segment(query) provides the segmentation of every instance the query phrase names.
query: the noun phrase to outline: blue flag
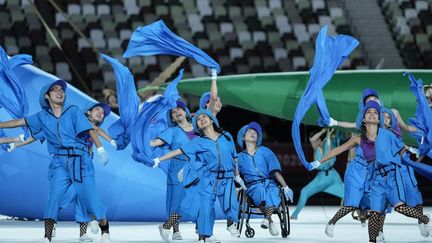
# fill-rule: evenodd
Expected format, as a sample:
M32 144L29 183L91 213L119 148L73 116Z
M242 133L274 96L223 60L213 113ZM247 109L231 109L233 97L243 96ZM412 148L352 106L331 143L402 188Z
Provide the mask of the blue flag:
M144 164L150 167L154 165L153 158L159 157L169 151L161 147L150 147L150 141L157 138L162 131L168 128L167 114L168 110L176 107L177 105L176 101L181 97L178 94L177 86L178 82L182 79L184 70L182 68L177 78L170 83L165 91L163 96L158 97L155 101L150 102L146 102L143 106L142 110L132 125L133 132L131 135L131 142L133 150L133 154L132 156L136 161ZM159 165L166 172L168 167L168 162L164 162Z
M137 93L134 79L129 69L118 61L118 60L107 55L101 53L100 57L112 65L114 71L116 82L117 97L119 106L120 119L111 125L108 129L110 135L113 139L117 141L118 149L120 150L125 148L128 144L130 140L130 132L131 126L133 122L138 114L139 104L140 100Z
M32 64L32 59L31 55L19 54L9 58L7 54L1 46L0 48L0 107L2 107L11 115L13 119L19 119L28 116L29 106L28 101L25 90L18 80L17 76L12 70L15 66L27 64ZM26 127L23 127L26 137L28 136L28 131Z
M322 90L327 83L332 77L338 67L356 47L359 43L355 38L345 35L339 35L335 37L327 36L327 26L324 26L320 31L316 41L316 51L313 66L310 71L310 77L306 88L303 95L300 100L296 109L292 126L292 135L295 148L301 162L308 170L312 169L310 164L306 160L301 146L300 131L299 126L304 116L312 104L316 102L320 117L318 123L321 125L328 125L329 121L329 115Z
M166 55L183 56L193 58L199 63L210 68L216 69L218 73L221 71L219 64L213 59L200 49L173 33L161 19L151 24L137 28L133 33L130 40L126 51L124 52L123 57L127 58L140 55L146 56L163 54Z

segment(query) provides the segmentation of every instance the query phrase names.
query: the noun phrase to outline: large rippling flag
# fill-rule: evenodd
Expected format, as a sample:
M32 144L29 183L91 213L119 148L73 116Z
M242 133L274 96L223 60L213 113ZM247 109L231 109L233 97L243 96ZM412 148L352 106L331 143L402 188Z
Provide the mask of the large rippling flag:
M164 95L151 102L146 102L143 107L140 113L134 122L132 128L134 132L131 135L131 142L133 150L133 159L150 167L154 165L153 158L159 157L169 151L161 147L153 147L149 146L151 140L156 139L159 134L168 127L167 112L171 109L177 106L176 102L180 97L178 93L177 86L178 82L182 79L184 70L181 69L178 76L167 87L164 93ZM169 161L164 161L159 167L166 171L169 164Z
M113 139L117 141L117 148L120 150L125 148L129 144L130 140L131 126L133 122L138 114L139 104L140 101L136 89L135 82L133 76L128 68L122 64L116 59L104 54L100 54L100 57L112 65L116 81L117 99L118 99L120 119L111 125L108 129L109 134Z
M127 48L123 55L124 58L142 55L144 56L155 55L166 55L183 56L193 58L199 63L210 68L216 69L218 73L221 71L219 64L212 58L200 49L178 36L170 30L162 20L160 20L151 24L137 28L133 33L131 37Z
M0 49L0 107L4 108L11 116L14 119L19 119L28 116L29 106L28 101L24 87L22 86L13 70L12 69L17 66L27 64L32 64L32 58L30 55L22 54L15 55L9 58L7 54L1 46ZM29 133L25 126L23 128L27 138Z
M292 126L292 135L295 148L301 162L308 170L312 170L310 163L306 161L301 144L300 131L299 126L304 116L310 107L316 102L320 117L317 123L322 126L328 125L330 116L328 111L322 91L324 87L331 78L336 70L354 49L358 46L359 42L353 37L345 35L331 36L327 36L327 26L324 26L320 31L317 38L315 48L315 55L313 65L309 72L310 76L308 83L303 95L300 100L296 109Z

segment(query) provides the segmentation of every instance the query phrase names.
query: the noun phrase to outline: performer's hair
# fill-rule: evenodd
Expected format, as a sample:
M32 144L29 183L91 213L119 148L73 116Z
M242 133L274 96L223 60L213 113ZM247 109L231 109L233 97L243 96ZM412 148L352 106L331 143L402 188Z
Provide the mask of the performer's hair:
M213 123L213 127L215 131L221 134L229 141L231 141L231 138L227 135L226 134L222 128L217 126L215 123ZM204 136L204 134L202 130L202 129L199 128L197 129L200 136Z
M365 123L363 122L361 123L360 132L361 138L366 139L367 139L366 128Z

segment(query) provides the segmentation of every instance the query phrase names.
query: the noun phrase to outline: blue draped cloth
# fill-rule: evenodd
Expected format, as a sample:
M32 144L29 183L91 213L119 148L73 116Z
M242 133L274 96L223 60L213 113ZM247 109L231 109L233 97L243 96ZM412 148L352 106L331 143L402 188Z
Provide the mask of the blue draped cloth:
M306 160L301 146L300 131L299 126L304 116L312 104L316 103L320 116L318 123L321 125L328 125L329 121L329 114L322 91L327 82L330 80L337 68L355 48L359 43L355 38L345 35L339 35L335 37L327 36L327 26L324 26L319 33L316 42L314 62L313 66L310 71L310 78L304 93L299 102L295 112L292 127L292 135L296 151L302 164L309 170L312 169L310 164Z
M29 106L28 101L25 90L18 80L16 75L12 69L16 66L27 64L32 64L32 57L29 55L21 54L15 55L9 59L7 54L1 46L0 49L0 107L2 107L11 115L13 119L19 119L28 116ZM23 127L24 132L27 138L29 134L27 128Z
M176 101L180 98L177 88L178 82L182 79L184 70L181 69L178 76L167 87L163 96L158 97L155 101L150 102L146 102L143 106L142 110L134 122L132 126L133 133L131 135L131 142L133 150L133 159L150 167L154 165L153 158L159 157L169 151L162 147L152 147L149 145L151 140L156 139L162 131L168 128L167 114L168 110L176 107L177 105ZM163 162L159 166L166 172L170 162Z
M412 161L409 157L409 155L408 153L404 153L402 157L402 163L411 167L418 173L427 178L430 180L432 180L432 166L419 162Z
M118 60L107 55L101 53L100 56L101 58L111 64L113 68L116 81L117 99L118 99L120 118L107 129L109 133L112 138L117 141L117 148L120 150L126 148L130 141L130 132L131 126L136 117L138 113L140 100L137 93L134 79L129 69L118 61Z
M408 76L411 83L409 87L412 92L416 98L417 102L416 112L414 117L408 119L408 123L413 126L417 128L417 132L409 132L410 135L417 139L421 155L424 155L428 153L431 147L432 141L432 112L428 102L424 94L423 89L423 84L422 80L416 80L414 76L410 73L404 73L404 76Z
M199 63L210 68L216 69L218 73L221 71L219 64L213 59L200 49L173 33L161 19L151 24L137 28L132 35L127 48L123 55L124 58L127 58L140 55L146 56L163 54L166 55L183 56L193 58Z

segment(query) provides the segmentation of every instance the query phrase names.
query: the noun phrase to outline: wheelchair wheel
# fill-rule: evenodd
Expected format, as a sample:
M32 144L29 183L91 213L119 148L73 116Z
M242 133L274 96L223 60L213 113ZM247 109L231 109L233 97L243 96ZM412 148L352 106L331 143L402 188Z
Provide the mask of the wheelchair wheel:
M253 238L255 234L255 232L253 228L249 227L247 227L245 231L245 236L248 238Z
M241 189L238 196L238 200L240 205L238 213L239 224L238 222L237 226L237 230L238 230L240 234L238 237L240 237L244 223L247 204L244 190L242 189Z
M281 230L281 234L283 238L286 238L290 233L290 226L289 209L284 195L281 191L281 203L279 209L278 215L280 220Z

